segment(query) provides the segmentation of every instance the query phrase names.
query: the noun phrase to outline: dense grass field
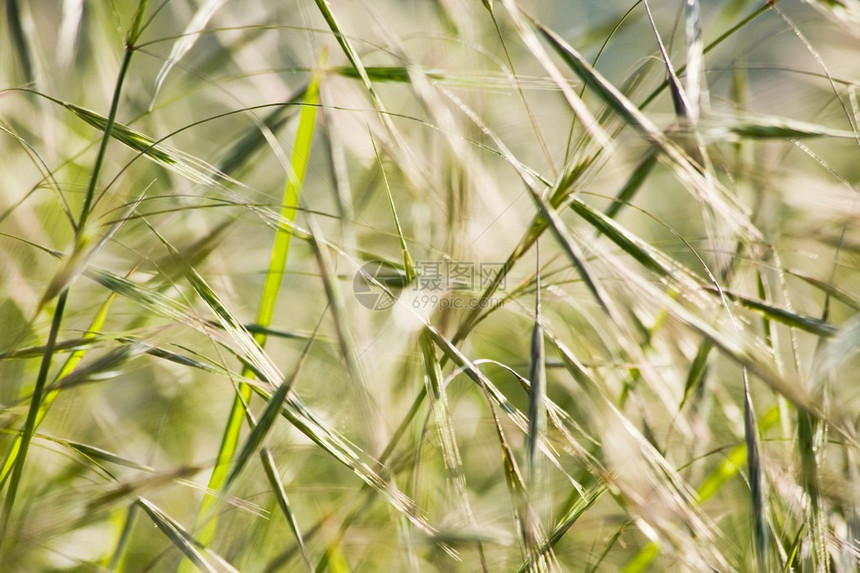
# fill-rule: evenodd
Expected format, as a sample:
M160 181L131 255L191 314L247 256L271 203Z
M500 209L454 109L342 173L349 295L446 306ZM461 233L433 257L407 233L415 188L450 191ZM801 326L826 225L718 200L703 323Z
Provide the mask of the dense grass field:
M855 0L522 1L6 0L0 37L0 485L0 571L488 571L855 571L860 560L860 468L858 464L860 305L860 7Z

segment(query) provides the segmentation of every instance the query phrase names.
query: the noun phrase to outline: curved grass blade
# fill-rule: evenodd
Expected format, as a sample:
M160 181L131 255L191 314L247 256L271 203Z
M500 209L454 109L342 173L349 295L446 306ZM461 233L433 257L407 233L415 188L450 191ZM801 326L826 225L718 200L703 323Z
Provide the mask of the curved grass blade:
M855 310L860 310L860 298L854 294L845 290L832 285L828 282L820 280L799 271L791 269L785 269L785 272L800 279L825 293L830 296L849 306Z
M233 174L250 160L267 142L267 131L273 133L278 131L293 117L307 93L309 85L304 85L294 91L283 105L275 108L256 124L250 127L227 151L217 165L218 171L228 174Z

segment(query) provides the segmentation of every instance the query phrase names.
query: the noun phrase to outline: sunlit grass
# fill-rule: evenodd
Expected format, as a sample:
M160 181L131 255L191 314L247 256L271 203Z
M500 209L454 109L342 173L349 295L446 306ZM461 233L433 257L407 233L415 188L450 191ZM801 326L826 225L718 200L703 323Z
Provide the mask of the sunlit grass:
M62 11L13 0L4 3L0 104L4 191L0 198L0 428L0 485L3 493L0 569L14 571L664 571L849 571L860 559L857 357L860 334L858 195L858 10L848 2L455 2L222 2L64 2Z

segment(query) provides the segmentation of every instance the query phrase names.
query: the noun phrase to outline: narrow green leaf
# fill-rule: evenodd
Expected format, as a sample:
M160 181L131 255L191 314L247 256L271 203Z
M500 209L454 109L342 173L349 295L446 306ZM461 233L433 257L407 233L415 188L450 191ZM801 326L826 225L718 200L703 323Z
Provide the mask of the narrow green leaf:
M316 113L319 94L319 78L315 73L305 93L305 103L300 114L291 163L291 170L288 174L281 210L281 218L291 222L295 220L299 197L310 156L311 145L316 122ZM218 491L225 485L231 461L237 449L244 411L252 395L252 388L246 384L241 384L234 399L225 428L215 465L208 484L209 491ZM285 270L292 236L288 228L281 226L276 233L256 321L263 328L270 326ZM210 518L199 535L200 540L205 546L212 542L217 525L217 519ZM204 521L218 499L206 495L198 513L198 522ZM265 333L259 332L253 335L254 343L261 348L265 345L267 337ZM243 370L243 377L253 376L253 370L247 366Z
M56 375L55 380L60 379L70 374L85 355L89 347L87 343L95 340L98 332L102 329L112 304L115 299L115 294L110 294L101 306L80 341L76 344L76 348L67 359ZM4 484L21 448L22 437L20 433L15 439L0 471L0 488ZM34 431L38 428L58 395L60 390L56 388L47 392L36 417ZM41 355L46 349L42 348L37 355Z
M185 153L160 143L156 140L118 122L111 122L103 116L95 112L69 102L58 102L64 107L90 125L108 134L119 142L165 168L182 176L194 183L203 184L215 184L218 179L223 180L227 177L214 167L199 159L190 156Z
M856 139L856 135L852 131L832 129L821 125L785 118L770 116L758 116L746 115L733 119L727 118L718 124L704 125L704 133L708 137L720 140L727 139L727 135L731 134L740 138L755 139L799 139L825 137L848 139Z
M274 493L279 507L284 515L291 530L296 539L297 544L308 570L313 572L313 567L306 547L303 538L298 522L288 498L274 459L269 448L263 448L260 452L261 461L267 477Z
M683 397L679 406L679 410L682 410L691 394L699 385L704 379L710 352L713 348L713 344L707 340L703 340L699 344L696 354L690 366L685 384Z
M831 337L839 333L839 328L832 324L812 317L801 315L792 311L774 306L723 290L722 294L729 300L738 303L747 308L757 311L766 317L779 323L824 337ZM705 290L713 294L717 294L714 288L705 287Z
M286 397L292 388L315 338L316 333L326 313L323 313L313 333L308 339L299 358L296 362L291 376L280 384L269 400L263 413L254 425L251 432L246 441L245 445L239 454L232 470L225 480L223 487L226 489L235 479L244 467L251 456L268 434L275 420L283 408Z
M610 219L614 219L627 204L631 202L633 198L640 189L657 162L657 155L650 151L634 170L622 188L616 195L610 205L603 214Z
M535 305L534 324L532 330L529 375L529 428L527 444L527 455L530 479L536 491L541 489L537 455L546 430L545 415L546 381L545 348L541 312L541 275L540 242L536 246Z
M211 563L200 549L200 544L174 520L164 513L156 506L144 498L139 498L137 502L163 534L189 559L202 571L209 573L218 573L220 568ZM233 568L229 567L229 571L237 571ZM222 559L222 564L227 564Z
M290 390L290 384L284 383L279 386L277 390L272 396L263 413L260 417L250 434L244 446L237 456L235 464L232 470L225 480L222 487L227 488L235 479L242 470L248 460L261 443L268 433L282 408L283 402L287 394Z

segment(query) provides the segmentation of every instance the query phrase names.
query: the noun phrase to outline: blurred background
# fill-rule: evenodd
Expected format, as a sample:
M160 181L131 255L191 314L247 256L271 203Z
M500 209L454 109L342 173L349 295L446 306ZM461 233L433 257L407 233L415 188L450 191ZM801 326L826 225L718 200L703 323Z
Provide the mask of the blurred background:
M857 475L858 211L858 6L846 0L761 2L487 1L298 2L175 0L163 2L7 0L0 37L0 252L0 452L3 456L5 571L167 571L190 564L215 571L556 570L849 570L857 556ZM237 391L245 382L259 390L239 413L237 451L254 452L228 486L211 478ZM266 292L278 230L293 232L276 297ZM254 443L273 390L288 379L287 404ZM355 291L393 296L391 308L367 308ZM116 124L102 156L99 151L114 99ZM29 414L35 422L25 461L19 450ZM65 301L53 350L48 344L60 297ZM262 300L275 305L271 324L259 324ZM283 210L285 185L299 197ZM359 272L373 262L372 280ZM129 30L141 29L128 50ZM539 270L541 309L535 309Z

